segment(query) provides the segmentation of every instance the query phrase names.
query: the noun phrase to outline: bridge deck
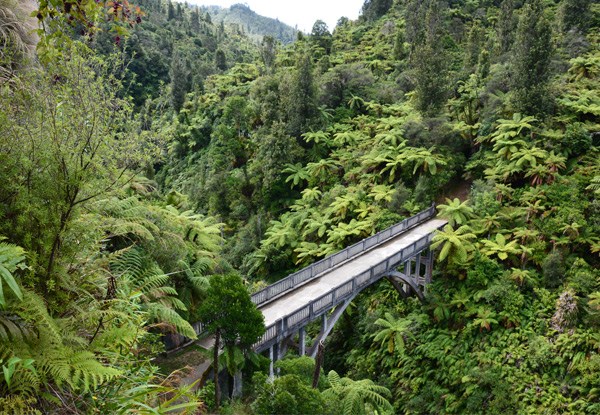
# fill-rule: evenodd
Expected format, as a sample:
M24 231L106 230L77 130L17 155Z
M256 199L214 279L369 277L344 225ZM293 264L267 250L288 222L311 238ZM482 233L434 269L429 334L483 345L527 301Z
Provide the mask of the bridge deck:
M357 257L341 264L310 283L305 284L268 304L258 307L262 312L265 318L265 325L269 326L278 320L310 304L312 300L330 291L346 281L350 281L353 277L371 268L375 265L410 245L417 240L448 222L441 219L431 219L410 230L380 245Z

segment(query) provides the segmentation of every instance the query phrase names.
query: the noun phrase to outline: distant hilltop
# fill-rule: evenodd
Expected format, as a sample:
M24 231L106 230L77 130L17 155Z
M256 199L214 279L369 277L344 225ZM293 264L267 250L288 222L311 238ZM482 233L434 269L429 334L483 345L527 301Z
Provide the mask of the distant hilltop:
M218 22L222 21L226 24L237 24L241 30L250 37L258 41L262 40L262 36L272 36L285 45L292 43L296 38L297 29L281 22L277 19L262 16L253 11L246 4L235 4L228 8L216 6L200 6L203 13L209 12L212 21Z

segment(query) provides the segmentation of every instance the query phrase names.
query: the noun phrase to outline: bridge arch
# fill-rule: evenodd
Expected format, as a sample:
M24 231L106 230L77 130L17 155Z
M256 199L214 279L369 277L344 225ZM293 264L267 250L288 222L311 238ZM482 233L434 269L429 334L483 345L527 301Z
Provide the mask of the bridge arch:
M255 351L262 352L268 350L272 363L283 355L295 336L299 334L300 343L295 345L302 355L306 354L314 356L319 342L324 341L343 312L358 293L384 277L405 297L411 289L421 300L427 284L431 282L433 263L433 253L430 246L434 230L443 228L447 221L434 218L437 212L433 203L430 208L309 266L253 294L252 300L265 317L266 332L254 346ZM315 346L307 350L305 346L305 326L317 318L321 318L321 330L314 342Z
M293 345L297 347L301 356L305 354L311 357L315 358L319 342L325 342L335 325L346 309L359 293L365 289L384 279L390 283L403 298L407 298L412 292L420 301L424 301L424 293L426 289L426 285L431 281L431 272L433 265L433 251L428 248L426 265L421 263L421 253L419 253L414 270L411 261L406 262L403 267L404 272L393 270L389 270L383 273L379 278L367 285L365 285L342 302L321 315L321 331L314 340L312 345L308 350L305 346L304 326L298 330L299 338L298 345L291 342L297 333L292 333L280 343L280 355L284 355L288 346ZM421 277L422 268L421 265L425 265L425 276ZM327 314L332 310L331 314Z

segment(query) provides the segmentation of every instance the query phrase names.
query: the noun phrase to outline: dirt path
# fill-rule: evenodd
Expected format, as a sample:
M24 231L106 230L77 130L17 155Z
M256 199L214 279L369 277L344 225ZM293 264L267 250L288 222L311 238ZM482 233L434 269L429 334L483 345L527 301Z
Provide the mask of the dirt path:
M462 203L469 198L472 182L468 181L461 180L461 181L450 184L448 190L443 192L436 200L436 204L441 204L446 203L446 198L452 200L457 197Z

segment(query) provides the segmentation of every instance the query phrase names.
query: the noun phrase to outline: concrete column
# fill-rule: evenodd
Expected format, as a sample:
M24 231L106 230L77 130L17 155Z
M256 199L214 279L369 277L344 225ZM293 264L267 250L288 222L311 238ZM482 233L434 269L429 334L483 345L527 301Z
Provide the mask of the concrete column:
M279 360L279 346L280 348L279 342L276 342L273 346L269 348L269 356L271 361L270 364L269 369L269 373L270 377L274 377L275 372L274 370L274 366L273 366L276 361Z
M426 283L428 284L432 282L432 275L434 263L434 252L435 251L430 248L429 248L427 257L426 268L426 277L425 275Z
M325 314L323 314L321 318L321 332L325 332L327 329L327 315Z
M269 347L269 356L270 360L269 371L269 375L271 378L274 377L274 366L273 368L274 360L274 345L273 347Z
M304 356L306 353L305 334L305 329L306 328L302 327L299 330L299 356Z

